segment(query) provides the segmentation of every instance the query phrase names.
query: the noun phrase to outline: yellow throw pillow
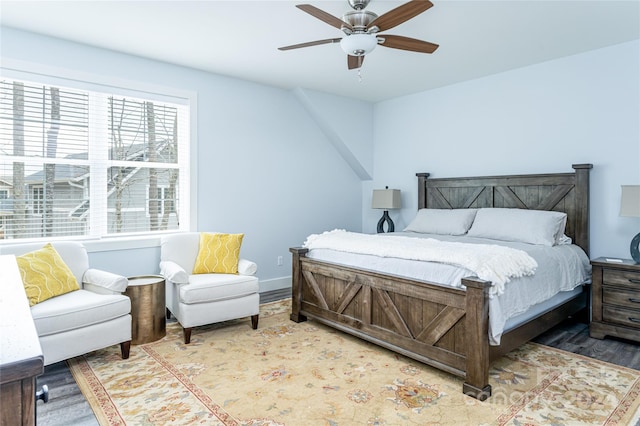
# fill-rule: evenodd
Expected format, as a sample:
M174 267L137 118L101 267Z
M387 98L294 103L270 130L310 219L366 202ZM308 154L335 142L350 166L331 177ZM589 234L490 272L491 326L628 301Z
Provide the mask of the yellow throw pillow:
M219 273L237 274L240 250L244 234L201 233L200 236L199 250L192 274Z
M80 289L78 283L72 272L62 259L53 246L49 243L41 249L16 257L21 276L29 302L31 307L50 298Z

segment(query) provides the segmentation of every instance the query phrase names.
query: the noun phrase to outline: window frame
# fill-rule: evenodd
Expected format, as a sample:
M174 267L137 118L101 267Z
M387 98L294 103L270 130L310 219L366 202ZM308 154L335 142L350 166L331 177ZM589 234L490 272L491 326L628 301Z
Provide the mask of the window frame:
M54 86L61 86L81 90L107 92L117 95L136 97L148 96L150 100L161 102L181 103L189 107L189 157L186 162L190 180L187 194L181 194L181 202L187 203L189 215L181 225L183 229L167 231L157 231L132 235L107 235L98 237L94 236L52 237L47 240L61 240L70 239L82 241L90 251L96 251L151 247L159 246L160 235L179 232L190 231L197 229L197 116L197 92L189 90L137 81L88 73L24 61L3 58L0 70L0 77L34 82ZM0 240L0 244L10 244L43 241L43 238L27 238L16 240Z

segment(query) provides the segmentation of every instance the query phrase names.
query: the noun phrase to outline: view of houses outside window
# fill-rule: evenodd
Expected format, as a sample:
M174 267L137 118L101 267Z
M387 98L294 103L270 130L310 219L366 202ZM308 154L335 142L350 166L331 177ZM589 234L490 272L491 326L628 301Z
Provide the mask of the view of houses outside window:
M182 180L188 180L186 167L179 165L178 157L188 145L188 136L184 130L189 120L188 106L99 92L86 91L3 78L0 82L0 239L13 239L79 236L101 237L119 235L145 234L180 229Z

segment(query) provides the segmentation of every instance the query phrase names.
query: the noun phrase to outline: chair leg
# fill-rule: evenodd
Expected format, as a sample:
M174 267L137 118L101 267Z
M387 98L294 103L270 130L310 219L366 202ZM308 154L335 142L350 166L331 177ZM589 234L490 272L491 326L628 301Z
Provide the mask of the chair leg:
M130 354L130 351L131 341L127 341L120 343L121 353L122 359L128 359Z
M259 314L258 314L251 316L251 319L252 329L254 329L254 330L258 328Z
M185 344L189 344L190 343L191 335L192 328L190 327L188 328L183 328L184 338L184 342Z
M167 320L171 319L171 313L169 309L167 307L166 310L166 318Z

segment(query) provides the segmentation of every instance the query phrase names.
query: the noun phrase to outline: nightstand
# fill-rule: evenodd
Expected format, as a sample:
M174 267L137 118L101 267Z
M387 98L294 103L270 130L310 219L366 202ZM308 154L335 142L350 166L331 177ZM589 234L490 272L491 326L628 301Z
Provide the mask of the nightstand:
M623 338L640 342L640 265L631 260L625 260L621 262L609 261L605 258L599 258L591 261L593 270L592 297L592 320L590 324L590 337L601 339L608 335Z

